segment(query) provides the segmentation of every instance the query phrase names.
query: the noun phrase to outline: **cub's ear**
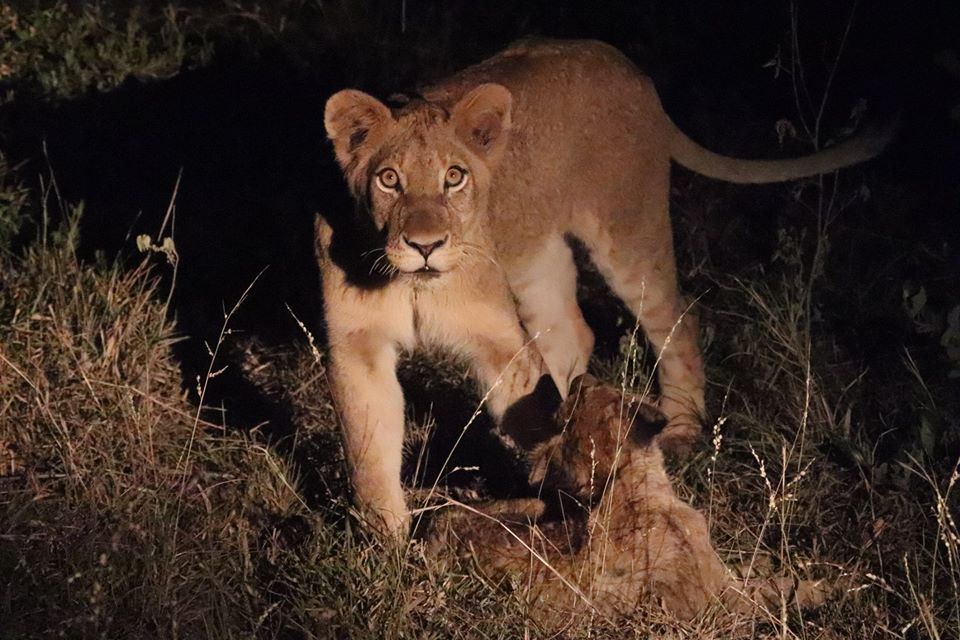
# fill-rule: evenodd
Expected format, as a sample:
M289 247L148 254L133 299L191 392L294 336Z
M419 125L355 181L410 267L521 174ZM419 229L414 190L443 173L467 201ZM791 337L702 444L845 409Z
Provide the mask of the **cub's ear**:
M632 442L641 447L652 445L654 438L668 425L668 418L653 404L646 400L629 403L629 410L633 415L632 427L629 434Z
M375 98L358 90L348 89L339 92L330 97L325 105L324 124L328 137L333 141L337 160L345 172L350 165L355 165L362 155L364 150L372 149L375 143L383 133L386 124L392 120L391 112L385 105Z
M505 146L511 125L512 94L505 86L489 83L477 86L464 96L453 108L452 121L458 136L475 153L488 162L496 161Z
M533 391L514 402L505 412L500 421L499 431L512 445L526 451L560 432L564 426L557 424L554 415L562 400L553 379L545 373L538 381Z

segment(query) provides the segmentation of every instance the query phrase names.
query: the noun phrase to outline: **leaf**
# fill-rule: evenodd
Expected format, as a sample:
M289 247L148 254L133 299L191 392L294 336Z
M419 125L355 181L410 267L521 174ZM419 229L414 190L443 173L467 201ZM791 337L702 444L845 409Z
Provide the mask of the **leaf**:
M940 344L947 350L949 355L952 350L960 350L960 304L953 307L947 314L947 327L940 339ZM951 354L951 360L956 362L960 356L960 353Z
M794 140L797 136L796 126L787 118L780 118L775 124L775 128L778 138L778 144L782 146L784 141L788 137Z
M762 65L762 68L773 68L774 79L779 78L780 74L784 69L782 61L781 48L778 46L774 57L769 60Z
M867 110L867 102L865 98L860 98L854 105L851 110L849 118L855 122L859 122L859 121Z
M146 234L139 234L136 239L136 245L138 250L142 253L147 251L151 249L152 243L152 239L150 235Z
M903 291L904 303L904 308L912 320L916 321L919 317L926 306L927 302L927 294L925 288L921 286L917 293L911 294L910 287L905 286Z
M933 459L940 436L940 431L937 419L925 410L920 417L920 424L919 431L920 443L923 451L929 458Z

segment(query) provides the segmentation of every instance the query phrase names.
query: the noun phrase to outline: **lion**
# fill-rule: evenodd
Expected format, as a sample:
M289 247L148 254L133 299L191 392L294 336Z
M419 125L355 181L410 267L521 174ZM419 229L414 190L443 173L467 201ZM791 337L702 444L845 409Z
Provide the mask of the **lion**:
M682 133L664 112L651 80L613 47L599 42L538 40L517 43L489 59L388 105L354 88L337 92L325 103L324 125L357 207L353 215L333 225L320 221L318 239L333 380L358 502L376 528L396 533L409 521L399 478L404 400L394 372L398 350L438 344L460 352L470 360L491 414L498 422L548 374L562 399L574 378L585 372L595 342L576 302L577 272L567 238L579 238L613 291L636 316L657 355L660 408L670 421L661 439L664 448L683 448L700 434L704 417L704 375L695 318L679 293L668 209L670 160L709 177L740 183L777 182L831 171L874 157L888 141L887 133L860 136L813 155L791 160L745 161L711 153Z
M751 613L785 599L803 607L821 604L832 590L821 581L794 582L785 578L737 579L717 557L704 515L677 497L666 471L658 441L666 419L648 399L596 381L589 373L572 382L571 393L557 412L557 422L563 430L530 452L531 483L548 486L574 498L559 509L539 499L503 500L472 507L466 505L444 509L430 524L426 547L433 557L455 556L474 561L479 571L497 583L521 585L533 618L547 628L561 628L574 612L592 609L608 617L629 616L646 602L657 601L676 618L689 619L715 605L723 612Z

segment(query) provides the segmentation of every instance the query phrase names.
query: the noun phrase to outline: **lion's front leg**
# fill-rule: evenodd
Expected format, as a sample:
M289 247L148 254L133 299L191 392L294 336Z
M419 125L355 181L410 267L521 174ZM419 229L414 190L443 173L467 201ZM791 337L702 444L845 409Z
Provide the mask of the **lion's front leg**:
M486 399L486 406L495 419L501 420L511 406L534 391L540 378L548 373L541 357L534 344L525 341L525 336L517 325L516 330L498 335L478 335L468 342L467 348L472 364L472 371L480 383Z
M401 468L404 427L404 400L402 390L396 376L397 353L396 346L388 340L369 335L362 331L331 347L331 380L337 408L342 422L346 457L351 470L356 503L369 524L386 534L406 535L409 518L401 483Z
M552 415L560 401L560 397L534 340L529 339L520 323L515 307L503 284L503 290L492 289L462 305L449 305L428 320L434 324L438 335L442 335L468 357L473 375L479 382L487 410L498 422L501 432L522 447L543 438L542 431L554 431Z

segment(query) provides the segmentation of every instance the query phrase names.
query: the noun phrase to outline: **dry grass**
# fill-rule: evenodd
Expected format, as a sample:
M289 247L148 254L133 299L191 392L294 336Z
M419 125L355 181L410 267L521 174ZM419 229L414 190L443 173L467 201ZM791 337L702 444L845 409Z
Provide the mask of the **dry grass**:
M263 392L288 406L301 431L293 448L314 447L325 502L309 510L303 505L298 473L278 451L200 421L197 407L186 401L169 347L175 338L146 266L128 272L111 265L80 264L73 253L75 226L69 224L19 257L6 257L1 276L0 442L4 444L0 482L0 568L4 579L1 616L6 637L65 634L71 637L178 637L256 635L268 637L540 637L542 633L525 613L522 584L491 585L467 563L446 568L426 559L419 546L382 548L353 530L324 372L307 345L278 354L250 351L242 366ZM906 459L894 484L878 485L869 466L854 472L833 462L827 452L838 435L858 432L829 385L820 379L803 330L798 332L782 292L753 286L728 290L730 308L740 309L729 339L741 348L731 359L740 370L713 435L713 446L677 468L679 494L709 515L714 540L726 562L751 570L841 581L851 585L845 594L812 613L800 613L786 604L755 621L734 623L713 611L690 622L676 622L654 607L623 621L583 615L564 633L571 638L669 635L680 637L954 637L960 608L956 473L939 478L928 464ZM636 374L638 349L632 344L627 360L597 369L620 372L630 386L645 386ZM751 380L749 393L736 389L739 380Z
M834 577L849 583L846 595L826 605L812 618L785 611L771 623L782 637L956 637L960 594L952 585L957 581L956 564L950 559L958 550L946 514L957 510L956 496L950 496L957 470L938 478L931 470L932 460L922 464L904 452L895 462L875 465L859 456L857 466L845 465L849 449L870 451L865 442L876 426L856 423L849 399L863 382L859 375L838 384L823 378L814 339L829 342L830 336L817 335L805 311L810 290L806 281L787 275L756 284L733 283L725 295L731 322L723 321L735 350L723 364L725 375L737 369L720 428L714 428L714 450L709 460L698 459L682 471L692 497L706 500L718 546L747 566L772 566L803 578ZM923 575L923 588L917 589L916 575ZM748 392L737 393L738 379Z
M126 272L114 266L80 264L73 252L76 226L72 223L30 248L22 259L7 259L0 273L0 398L0 443L5 444L7 457L0 482L0 573L4 576L1 618L9 638L41 630L75 636L133 637L162 636L229 635L249 630L246 619L221 617L226 610L254 611L264 595L248 588L257 567L250 553L263 548L263 522L294 510L300 502L290 486L285 462L255 442L226 436L202 422L181 389L180 371L170 352L174 329L158 301L145 266Z
M749 336L749 348L735 358L767 393L729 392L723 414L712 431L712 445L676 469L679 494L707 514L721 558L747 576L788 575L798 580L823 580L838 586L833 597L815 611L801 611L787 600L755 617L725 615L718 606L690 621L676 621L653 603L626 619L593 614L574 616L562 631L568 638L661 636L709 638L754 637L802 638L893 637L955 637L958 596L956 505L956 474L938 479L926 465L910 462L898 487L875 486L867 470L853 473L832 461L826 452L838 429L856 429L833 420L826 384L816 379L812 360L789 356L809 351L802 345L781 342L804 334L783 325L770 300L787 294L752 287L729 292L741 305L740 332ZM294 600L323 598L315 593L338 594L335 604L322 608L324 621L354 636L382 631L397 636L513 637L523 633L535 638L548 636L525 611L529 604L523 579L494 585L468 561L426 559L416 544L404 549L383 549L362 538L355 546L349 537L343 542L345 555L315 571L316 554L285 579L299 586ZM613 381L642 389L647 383L636 371L642 348L626 344L627 358L616 363L598 363L597 369L620 374ZM304 380L317 363L304 347L298 365L283 368L289 380ZM308 545L327 550L334 532L329 527L315 529ZM437 498L420 505L424 492L413 495L414 507L436 508ZM441 498L444 508L472 510L472 506ZM412 438L420 446L424 426L411 424ZM303 627L306 637L321 636L316 627ZM490 611L514 611L507 619ZM448 367L442 375L456 377L456 370ZM744 339L732 329L733 339Z

